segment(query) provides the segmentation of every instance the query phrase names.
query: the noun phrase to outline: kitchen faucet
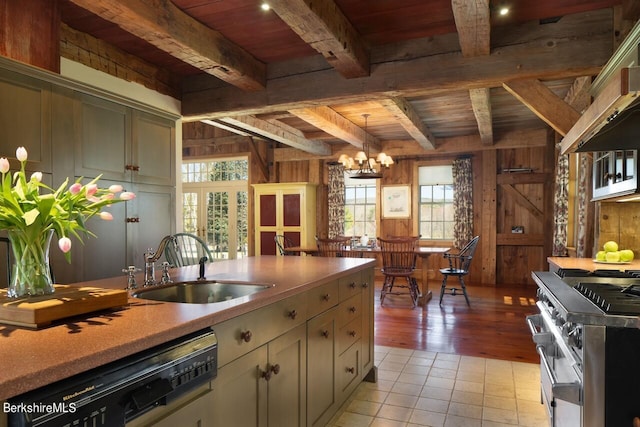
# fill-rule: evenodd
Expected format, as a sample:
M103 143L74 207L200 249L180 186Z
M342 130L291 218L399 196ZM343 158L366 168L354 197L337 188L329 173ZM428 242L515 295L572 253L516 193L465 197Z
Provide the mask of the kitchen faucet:
M150 247L144 255L145 262L144 287L156 285L155 274L155 263L162 255L166 246L169 242L173 243L177 250L177 240L175 236L171 235L166 235L161 241L158 246L158 248L154 253ZM167 273L163 270L163 280L165 283L169 277L164 277Z

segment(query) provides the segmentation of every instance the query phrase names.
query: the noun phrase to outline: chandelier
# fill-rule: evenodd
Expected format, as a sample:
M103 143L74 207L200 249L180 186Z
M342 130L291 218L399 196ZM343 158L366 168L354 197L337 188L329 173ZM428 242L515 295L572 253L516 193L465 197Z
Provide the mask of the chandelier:
M384 170L389 168L394 162L391 156L389 156L382 152L378 154L377 158L370 157L370 147L367 141L368 134L367 129L369 114L363 114L365 122L365 139L363 143L363 150L358 152L354 158L342 153L337 161L343 165L345 171L350 174L350 177L354 179L378 179L382 178Z

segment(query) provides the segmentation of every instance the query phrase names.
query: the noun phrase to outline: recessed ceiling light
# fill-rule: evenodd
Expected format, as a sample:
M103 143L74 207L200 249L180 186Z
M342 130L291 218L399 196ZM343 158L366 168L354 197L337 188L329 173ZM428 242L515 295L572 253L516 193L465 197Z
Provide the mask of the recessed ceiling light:
M510 10L509 9L508 7L501 7L499 10L499 12L500 16L504 16L508 15Z
M264 11L266 11L270 10L270 6L267 2L263 2L261 5L261 9Z

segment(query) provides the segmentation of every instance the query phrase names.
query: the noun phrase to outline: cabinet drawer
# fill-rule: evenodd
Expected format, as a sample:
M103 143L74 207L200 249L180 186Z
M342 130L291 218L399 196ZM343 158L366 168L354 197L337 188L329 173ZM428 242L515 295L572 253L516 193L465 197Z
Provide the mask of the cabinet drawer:
M213 326L219 342L218 352L219 366L223 366L252 350L268 342L296 326L306 322L307 316L307 294L301 294L253 311Z
M336 376L340 395L343 396L351 393L351 392L357 385L361 376L360 373L360 345L354 345L347 351L338 358Z
M339 279L339 291L340 301L344 301L352 296L361 292L361 277L360 273L356 273Z
M313 289L308 292L308 302L309 306L308 315L309 318L313 317L321 313L338 304L338 281L334 281L327 284Z
M338 330L338 354L341 354L355 342L360 339L361 335L362 328L362 324L361 317L359 316Z
M361 295L355 295L350 298L339 305L339 311L338 326L341 327L345 325L350 322L357 317L360 317L362 310L362 299Z

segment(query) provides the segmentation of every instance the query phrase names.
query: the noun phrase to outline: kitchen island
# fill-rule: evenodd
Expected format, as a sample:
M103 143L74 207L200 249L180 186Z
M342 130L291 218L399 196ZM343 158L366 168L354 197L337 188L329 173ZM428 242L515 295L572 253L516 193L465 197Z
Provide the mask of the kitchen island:
M355 306L363 313L359 321L363 328L358 334L358 338L363 337L357 356L361 361L365 356L373 359L373 269L376 261L370 259L260 256L207 264L206 275L207 280L230 280L275 285L265 290L242 298L211 304L190 304L163 302L130 298L127 306L120 309L66 319L42 330L32 330L0 324L0 359L3 365L0 375L0 401L72 376L209 327L221 330L218 339L220 364L231 363L235 357L241 357L232 348L235 343L225 342L225 333L232 333L233 320L249 314L259 314L268 307L293 298L300 304L300 319L311 322L314 316L322 314L316 300L331 301L330 308L338 310L340 300L354 300L349 292L358 292L358 299L347 311L356 313ZM198 265L170 270L173 281L195 280L199 276ZM125 275L115 278L82 283L77 285L107 288L122 288L127 284ZM360 277L368 283L355 283ZM261 343L257 338L252 345L257 346ZM358 300L369 306L360 307ZM363 378L366 371L357 376ZM144 282L140 276L138 283ZM338 311L337 317L344 315Z

